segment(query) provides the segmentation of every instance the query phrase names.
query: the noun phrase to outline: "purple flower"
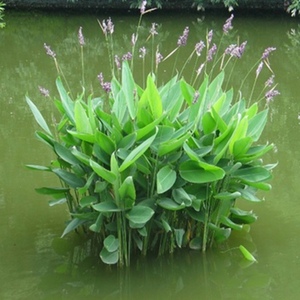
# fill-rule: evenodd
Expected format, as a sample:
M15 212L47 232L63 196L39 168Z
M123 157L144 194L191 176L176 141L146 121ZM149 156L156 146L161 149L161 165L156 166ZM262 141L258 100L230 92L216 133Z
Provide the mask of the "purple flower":
M109 19L105 20L102 21L102 25L100 24L101 27L103 32L105 35L110 34L112 35L114 31L114 25L110 17Z
M123 61L127 60L131 60L132 59L132 55L131 52L128 52L122 56L122 59Z
M247 41L243 42L240 46L235 45L237 44L232 44L228 46L225 50L225 54L228 54L235 57L240 58L241 58L242 54L244 53L245 47L247 43Z
M271 87L274 83L274 81L275 75L273 75L270 77L269 78L265 83L265 87Z
M151 29L150 30L150 34L153 36L158 34L158 31L157 33L156 28L158 24L156 23L152 23Z
M146 52L146 48L144 46L140 48L139 51L140 55L138 56L143 59L144 59L145 56L147 51Z
M79 43L81 46L85 45L84 37L82 33L82 27L80 26L78 33L78 37Z
M262 61L261 61L256 70L256 79L258 77L263 67L263 65L264 65Z
M50 46L46 45L46 43L44 43L44 47L46 51L46 54L52 57L53 58L57 57L56 56L56 53L55 52L51 50Z
M109 82L104 82L103 74L101 73L97 76L101 86L106 93L112 92L111 91L111 83Z
M49 90L48 90L43 87L40 86L38 87L40 92L43 96L48 97L50 96Z
M205 45L203 41L202 40L195 45L195 49L197 56L200 56L203 49L204 47L205 49Z
M214 58L213 57L215 54L217 50L217 48L216 44L212 44L214 45L209 49L207 56L207 60L210 61Z
M177 46L186 46L189 32L189 27L186 27L183 32L183 35L180 36L177 42Z
M145 1L142 1L140 8L140 13L143 14L145 13L146 5L147 5L147 1L143 0Z
M280 93L277 89L276 91L274 88L270 90L265 94L266 101L268 105L271 101L272 101L275 96L280 95Z
M156 54L156 65L157 67L159 63L160 64L163 59L163 57L161 53L157 51Z
M265 49L262 55L262 59L264 60L267 59L270 53L276 50L276 48L274 47L269 47Z
M234 17L234 16L235 15L231 14L230 18L228 18L223 26L223 31L225 34L229 34L228 33L232 28L233 30L232 21Z

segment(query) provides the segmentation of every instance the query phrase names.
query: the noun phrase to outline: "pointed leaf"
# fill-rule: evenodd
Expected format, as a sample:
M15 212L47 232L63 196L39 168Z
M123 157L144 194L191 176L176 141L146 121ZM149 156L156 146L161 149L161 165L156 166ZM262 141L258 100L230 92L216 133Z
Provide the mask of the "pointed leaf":
M47 133L51 136L52 136L52 134L45 120L40 112L34 103L26 96L26 100L33 114L35 119L41 128Z
M165 192L169 190L174 184L176 180L176 172L167 165L159 170L157 174L157 193L160 194Z
M144 154L151 145L155 138L157 133L157 131L156 129L156 133L142 143L131 152L126 158L121 165L119 169L120 172L122 172L135 162L136 160Z
M108 170L103 167L91 159L90 160L90 165L95 172L102 178L112 184L115 182L116 178L115 174Z
M126 214L126 218L132 222L132 223L139 224L144 224L148 222L151 218L153 216L154 212L150 207L143 206L141 205L137 205L139 206L135 206Z

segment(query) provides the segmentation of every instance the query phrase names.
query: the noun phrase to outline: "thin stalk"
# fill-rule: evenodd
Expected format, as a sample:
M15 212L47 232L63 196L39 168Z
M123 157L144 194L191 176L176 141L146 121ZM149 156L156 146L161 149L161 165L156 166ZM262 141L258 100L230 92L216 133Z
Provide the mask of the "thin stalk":
M84 72L85 74L84 69L84 61L83 46L81 46L81 60L82 76L82 86L85 87L85 77Z

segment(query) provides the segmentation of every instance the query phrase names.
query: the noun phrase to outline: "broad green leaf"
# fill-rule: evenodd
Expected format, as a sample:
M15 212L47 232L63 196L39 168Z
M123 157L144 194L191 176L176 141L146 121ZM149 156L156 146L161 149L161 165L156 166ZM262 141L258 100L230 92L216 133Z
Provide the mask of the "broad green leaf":
M209 134L216 130L216 126L217 128L217 123L215 119L213 117L211 112L210 111L206 111L203 116L201 121L202 123L202 127L205 134Z
M77 188L82 187L85 185L85 180L82 178L80 178L73 173L67 171L62 169L56 168L51 170L53 171L52 172L56 174L59 177L68 185L73 188Z
M112 201L105 201L100 203L92 205L93 209L97 211L105 213L112 212L117 212L121 211L121 209L117 207L117 205Z
M253 187L249 186L248 186L244 188L237 188L237 192L238 190L241 194L241 197L252 202L261 202L261 200L255 195L257 191L257 189Z
M120 197L124 204L124 208L126 209L128 208L132 208L133 205L136 199L136 192L132 176L128 176L123 182L120 187L119 189L119 193Z
M216 224L209 223L209 227L214 233L214 239L217 243L221 243L228 239L231 233L231 228L222 228L215 225Z
M76 149L72 149L72 154L81 162L88 166L90 166L89 160L90 162L90 156L87 155L81 152Z
M271 185L265 182L253 182L245 181L244 179L243 183L250 186L255 188L258 189L266 191L270 191L272 187Z
M118 263L119 259L119 253L118 251L112 252L107 251L107 250L104 246L100 253L100 257L102 261L106 264L114 264Z
M82 197L79 201L79 205L82 207L85 207L90 205L96 202L97 202L97 198L93 196L84 196L86 197Z
M33 114L35 119L41 128L47 133L51 136L52 136L52 134L45 120L40 112L34 103L26 96L26 100Z
M195 94L195 89L190 85L183 79L180 82L180 86L181 92L184 98L184 99L190 107L192 105L194 96Z
M97 218L95 223L91 225L90 225L89 229L94 232L99 233L101 230L104 218L103 214L101 213L100 212Z
M95 142L95 138L93 134L85 133L72 130L67 130L67 132L71 134L73 136L83 141L90 142L88 143L93 143Z
M269 144L271 145L257 146L251 147L246 154L239 156L238 158L240 162L245 163L250 162L257 159L262 157L265 154L274 148L274 144Z
M226 123L223 119L216 111L212 106L211 111L211 115L214 119L216 123L216 126L220 132L222 134L226 132L227 128L228 127Z
M175 238L177 246L180 248L181 248L183 240L183 237L185 233L185 230L183 229L174 229Z
M249 121L249 125L247 133L247 136L251 136L252 137L254 141L258 141L262 133L267 121L268 111L268 109L267 109L260 112L251 119Z
M185 142L192 134L191 132L186 132L186 134L185 134L179 138L175 138L165 143L160 144L158 148L158 155L161 156L165 155L182 147Z
M169 198L162 198L157 200L157 204L163 208L167 210L175 211L180 210L186 207L184 203L180 204L177 203L173 200Z
M33 170L44 171L51 171L51 168L49 167L38 165L34 165L28 164L30 165L26 165L26 167Z
M116 239L114 235L110 235L106 237L103 243L103 244L105 248L108 252L114 252L118 250L119 246L119 242L117 238Z
M71 150L62 145L62 144L55 142L54 145L54 149L57 155L62 159L72 165L80 164L80 161L72 154Z
M36 130L35 135L37 138L39 140L46 144L46 145L51 147L52 150L53 148L53 147L55 140L48 134L43 132L37 131Z
M76 102L75 100L74 115L74 116L76 124L76 129L77 131L82 133L93 134L93 131L88 117L86 111L81 103L81 101L77 100Z
M176 172L167 165L160 169L157 174L157 193L160 194L161 194L169 190L174 184L176 180L177 176L176 177Z
M148 75L147 80L147 86L145 92L147 96L149 105L153 116L155 120L156 119L158 118L162 115L163 111L162 102L161 98L154 81L152 76L150 75Z
M103 151L104 151L109 155L111 155L115 150L116 146L114 142L110 137L103 133L97 130L96 129L95 136L95 141Z
M250 167L242 168L237 170L233 173L232 174L233 177L249 182L262 182L267 180L271 178L271 174L270 171L269 171L263 167L258 166L256 167Z
M238 230L239 231L243 229L243 226L239 224L234 223L234 222L227 217L223 215L224 216L221 216L220 220L222 224L235 230Z
M235 199L241 196L241 193L239 192L231 192L233 193L227 192L223 192L219 193L215 195L214 194L214 198L222 200L230 200Z
M153 216L154 212L150 207L143 206L141 205L137 205L139 206L135 206L126 214L126 218L133 223L138 224L144 224L148 222L151 218Z
M116 178L115 174L114 174L110 171L106 169L91 159L90 160L90 165L95 172L102 178L108 182L112 184L114 183L117 178Z
M63 237L70 232L74 230L86 222L86 220L75 218L71 220L66 227L61 237Z
M41 194L48 195L65 194L63 193L69 192L69 188L55 188L45 187L41 187L43 188L38 188L34 189L37 190L35 191Z
M253 142L253 141L252 137L248 136L245 137L237 140L236 140L233 145L232 152L234 156L234 157L238 157L245 154L250 148Z
M244 246L240 245L239 248L239 249L243 255L245 259L246 259L252 262L257 262L257 260L255 258Z
M185 151L185 152L191 160L199 162L201 157L208 153L212 148L213 147L202 147L199 149L191 149L188 145L187 143L184 143L183 147Z
M251 211L245 211L238 208L231 208L230 211L231 213L230 218L233 222L241 224L250 224L256 221L257 220L257 216Z
M69 119L72 124L75 125L74 108L74 103L69 96L64 87L60 78L59 76L56 81L56 85L59 93L60 95L61 102L65 112Z
M198 162L190 160L189 160L180 164L179 171L181 177L185 180L192 183L204 183L213 182L222 179L225 175L225 174L224 170L216 166L207 164L202 162Z
M136 106L134 96L135 83L131 70L127 61L124 61L122 65L122 89L124 93L126 105L131 119L135 119L136 115Z
M187 207L188 207L192 205L192 197L182 188L172 189L172 196L175 201L179 204L185 203L183 204Z
M127 150L131 148L134 144L136 142L137 134L138 133L134 132L130 134L125 136L126 137L123 137L117 145L117 147L118 149L123 148Z
M161 122L165 117L165 115L163 114L158 118L156 119L152 122L141 128L136 131L136 140L138 141L143 138L147 135L156 130L156 126L161 123Z
M135 162L135 161L145 153L151 145L155 138L157 133L157 129L156 132L156 133L142 143L133 150L126 158L121 165L119 169L120 172L122 172Z
M229 146L229 150L232 155L233 153L233 151L234 143L239 140L245 138L248 127L248 120L247 116L246 116L237 123L237 124L230 140Z
M258 105L256 101L252 106L247 109L246 114L247 115L249 120L253 118L257 113L258 109Z
M166 232L170 232L172 229L167 220L166 219L165 213L161 215L161 219L162 225L164 229Z

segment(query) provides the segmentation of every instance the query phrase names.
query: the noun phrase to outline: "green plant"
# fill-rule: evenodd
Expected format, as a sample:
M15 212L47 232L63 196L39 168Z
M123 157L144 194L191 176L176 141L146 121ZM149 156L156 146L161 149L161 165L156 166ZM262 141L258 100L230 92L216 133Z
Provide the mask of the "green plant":
M4 11L5 3L1 2L0 3L0 28L4 28L5 26L5 22L3 21L4 17Z
M104 34L110 54L112 81L105 82L101 73L98 77L105 92L101 97L86 96L84 92L73 100L64 86L61 76L55 81L60 97L53 101L61 117L54 134L34 103L26 96L27 102L43 131L37 131L36 136L53 150L57 158L50 166L27 165L31 169L52 172L61 180L62 187L44 187L36 190L41 193L52 196L51 205L67 203L71 218L62 236L80 227L92 233L102 249L99 254L103 262L109 264L129 265L132 253L141 252L144 256L149 251L155 251L160 255L186 246L204 251L215 243L224 242L230 235L232 230L242 230L244 225L256 221L256 215L251 211L244 211L236 206L236 199L244 199L251 202L260 201L256 194L258 190L270 190L270 185L266 182L272 177L271 170L275 165L264 165L262 157L273 148L272 144L257 144L267 121L269 101L279 92L273 86L265 95L267 99L265 107L260 99L251 103L241 96L236 98L233 89L224 89L225 71L233 60L240 60L247 42L227 47L222 55L217 58L217 46L212 43L213 31L207 33L206 42L200 41L186 61L198 60L205 48L204 61L189 82L181 75L183 70L171 76L167 82L159 86L156 73L163 58L157 49L144 85L140 86L134 78L133 65L128 62L134 54L141 21L132 37L132 51L124 56L122 66L113 52L113 22L109 19L99 23ZM267 48L257 63L255 86L263 65L270 67L268 56L275 48ZM164 60L168 59L186 45L189 32L188 26L179 38L176 47ZM45 44L46 53L53 58L58 72L62 75L54 52ZM225 23L223 29L225 36L232 28L233 14ZM80 27L79 41L83 55L84 38ZM154 40L157 33L152 24L150 39ZM141 17L147 12L144 1L141 10ZM139 52L144 62L145 49ZM270 78L264 89L273 84ZM249 258L247 250L241 247L242 251ZM48 91L41 89L44 95L49 96ZM217 66L222 70L216 72Z

